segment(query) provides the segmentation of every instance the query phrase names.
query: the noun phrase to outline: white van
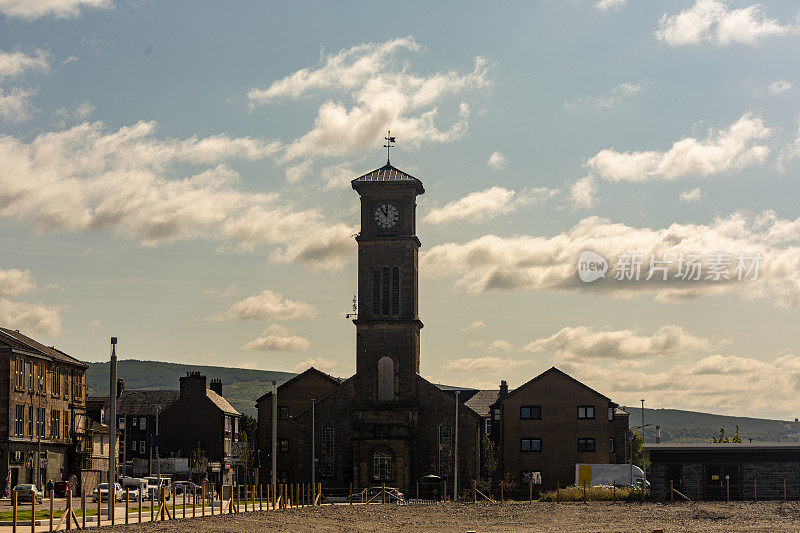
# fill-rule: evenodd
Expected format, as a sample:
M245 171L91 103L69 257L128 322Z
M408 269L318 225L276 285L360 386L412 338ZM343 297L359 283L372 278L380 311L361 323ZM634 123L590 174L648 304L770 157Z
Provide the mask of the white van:
M129 496L131 501L138 501L141 495L142 498L147 497L148 491L148 479L131 477L122 477L121 484L124 492L127 488L129 491Z
M171 478L165 477L150 476L143 478L146 480L147 484L148 497L155 500L159 499L159 492L163 486L165 499L169 500L171 495Z

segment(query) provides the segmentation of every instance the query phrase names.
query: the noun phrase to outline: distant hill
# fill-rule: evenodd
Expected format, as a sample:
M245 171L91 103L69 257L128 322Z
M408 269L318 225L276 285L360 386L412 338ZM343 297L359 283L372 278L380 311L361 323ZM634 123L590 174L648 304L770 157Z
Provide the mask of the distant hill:
M647 442L655 442L655 425L661 426L662 442L709 442L713 436L719 435L720 428L724 428L727 435L733 436L738 424L740 436L744 442L752 441L775 442L800 441L800 423L796 422L745 417L727 416L672 409L645 409L645 424L653 426L646 428ZM641 408L625 407L630 414L630 426L641 426Z
M120 360L118 364L118 376L125 379L127 389L178 389L180 377L191 371L200 371L209 378L221 378L223 382L223 394L238 411L256 417L255 400L270 389L272 380L281 384L297 374L286 372L256 370L211 366L203 366L139 360ZM756 441L800 441L800 423L796 422L720 415L672 409L645 409L645 424L661 427L662 442L708 442L723 426L728 434L733 435L736 425L740 430L740 435L746 443L749 437ZM109 363L91 363L87 376L89 395L107 395L109 382ZM625 407L631 415L630 426L641 425L641 408ZM655 442L655 427L647 427L647 442ZM438 385L442 390L455 389L446 385Z
M244 414L256 416L255 400L263 394L271 389L271 383L274 379L279 385L297 374L287 372L255 370L248 369L181 364L164 362L133 360L119 360L117 367L118 378L124 378L126 389L179 390L179 378L190 371L199 371L205 375L209 381L213 378L221 378L223 385L223 394L235 409ZM109 363L90 363L86 377L89 396L107 396L109 388Z

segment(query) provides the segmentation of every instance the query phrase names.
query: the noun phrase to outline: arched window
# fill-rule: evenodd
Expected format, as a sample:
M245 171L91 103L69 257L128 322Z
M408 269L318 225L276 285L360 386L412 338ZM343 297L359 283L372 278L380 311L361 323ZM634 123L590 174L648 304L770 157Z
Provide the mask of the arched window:
M323 424L321 432L321 449L320 472L321 476L333 477L335 474L335 462L334 447L335 435L333 423L330 422Z
M394 386L395 382L394 375L394 362L392 358L388 356L384 356L379 359L377 365L377 400L380 402L389 402L394 400Z
M439 452L439 475L443 477L451 475L453 471L453 430L449 422L442 422L439 426L439 444L438 448Z
M383 451L378 451L374 453L373 462L373 479L377 481L387 481L391 480L392 460L390 453Z

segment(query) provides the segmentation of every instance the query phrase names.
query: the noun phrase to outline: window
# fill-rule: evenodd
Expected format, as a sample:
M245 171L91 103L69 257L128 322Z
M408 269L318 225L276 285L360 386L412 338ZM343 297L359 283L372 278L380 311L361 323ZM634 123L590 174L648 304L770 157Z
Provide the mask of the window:
M388 481L391 479L392 461L391 455L385 451L377 451L373 457L373 479L377 481Z
M73 398L78 399L82 397L83 372L78 371L74 371L73 375L74 387Z
M21 437L23 436L24 432L24 423L25 407L22 405L17 405L15 408L15 435Z
M60 411L56 410L51 410L51 421L50 434L51 438L56 439L60 438L60 430L61 424L60 415Z
M139 418L133 417L131 421L132 423L132 427L137 427L138 419Z
M16 378L16 389L25 389L25 361L21 358L17 358L15 366Z
M34 369L33 367L34 363L29 361L26 365L28 369L28 388L31 393L34 389Z
M382 356L377 363L377 401L382 402L389 402L395 400L395 390L394 392L395 379L394 362L392 358L388 356Z
M131 443L131 451L136 451L137 449L137 441L133 440Z
M578 438L578 452L595 452L595 438Z
M541 471L521 471L521 476L523 484L528 485L530 484L535 485L542 485L542 476Z
M125 418L123 417L118 419L118 429L123 430L125 429Z
M70 436L70 422L69 411L65 410L63 413L63 430L64 428L63 437L67 440Z
M277 451L280 453L288 453L289 451L289 440L287 439L277 439Z
M611 405L608 409L608 421L613 421L615 416L615 408L612 406Z
M44 408L37 408L37 436L46 437L45 431L46 425L45 427L46 409Z
M54 365L51 380L52 380L52 384L51 388L53 396L59 396L61 388L61 377L60 368Z
M501 419L501 409L499 408L494 408L492 411L492 417L494 421L500 421Z
M520 406L520 420L541 420L541 406L535 405L530 405L526 406Z
M28 433L29 437L33 437L34 435L34 415L33 406L29 406L28 409Z
M578 407L578 419L594 419L595 415L594 406L590 405L583 405Z
M124 455L125 451L125 441L123 440L119 440L118 443L118 454L121 458Z
M277 417L280 420L287 420L290 418L289 415L289 407L287 406L278 406L278 410Z
M139 426L141 430L146 430L147 424L147 420L145 417L141 417L139 421Z
M609 438L609 453L615 453L615 439L613 438Z
M521 452L541 452L541 439L537 438L522 438L521 441Z
M42 394L46 393L46 368L43 362L37 365L37 377L38 393Z
M334 427L332 423L328 422L328 423L323 424L321 434L321 449L320 472L321 476L335 476L334 436L335 437Z
M486 418L485 421L485 431L487 435L491 435L492 422L490 418Z
M68 399L70 392L70 371L64 368L63 375L63 398Z
M146 451L146 441L144 440L140 440L139 443L139 451L140 455L144 455Z
M453 471L453 430L452 425L447 422L442 422L439 426L439 441L438 445L439 453L439 476L445 477L451 475Z
M391 313L393 315L399 315L399 302L400 298L399 285L399 268L395 266L392 270L392 290Z

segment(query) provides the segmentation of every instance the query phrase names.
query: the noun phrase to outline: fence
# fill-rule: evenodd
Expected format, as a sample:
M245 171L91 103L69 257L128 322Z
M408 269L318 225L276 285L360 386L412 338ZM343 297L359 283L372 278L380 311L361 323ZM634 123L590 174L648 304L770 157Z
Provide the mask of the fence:
M138 523L181 519L259 511L272 511L321 505L325 499L322 493L322 484L313 485L309 483L283 483L276 486L275 490L269 485L225 487L216 500L213 489L207 492L204 486L199 492L195 486L191 491L184 489L180 495L175 487L169 493L162 487L158 490L151 491L146 499L140 492L137 498L131 499L130 490L125 488L123 500L124 508L117 508L116 502L112 505L113 513L107 514L108 496L98 493L95 509L87 506L86 492L81 493L81 506L77 510L73 505L73 493L67 489L64 510L56 510L54 494L50 492L49 509L42 502L37 512L37 498L33 496L30 505L20 505L17 492L12 492L11 504L12 508L11 530L15 533L23 526L30 526L31 533L35 533L37 524L48 526L47 531L75 530L95 526ZM31 519L23 522L22 513L29 510ZM223 492L229 495L227 499L222 497ZM106 518L102 518L105 506Z

